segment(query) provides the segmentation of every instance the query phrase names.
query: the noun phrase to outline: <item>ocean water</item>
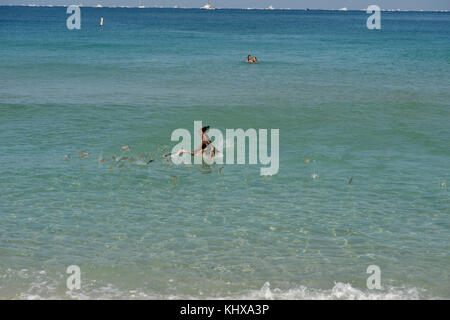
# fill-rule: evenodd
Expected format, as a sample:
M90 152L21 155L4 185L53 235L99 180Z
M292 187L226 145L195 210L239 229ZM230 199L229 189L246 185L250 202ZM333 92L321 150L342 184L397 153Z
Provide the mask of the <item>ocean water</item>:
M366 29L366 12L296 11L81 8L81 30L68 31L66 8L0 7L0 299L129 299L227 298L308 299L450 299L450 201L450 13L382 12L382 30ZM176 143L169 138L176 128L192 130L195 119L216 128L276 128L280 130L280 167L277 176L259 176L260 165L203 165L174 165L161 159ZM81 268L81 289L69 291L66 286L67 266L76 265ZM381 290L367 289L367 269L372 264L381 269ZM248 54L257 56L261 63L252 66L243 62ZM134 157L135 162L112 160L112 156ZM78 151L89 151L88 159L79 159ZM131 153L121 151L121 145L130 145ZM98 28L100 17L104 17L104 28Z

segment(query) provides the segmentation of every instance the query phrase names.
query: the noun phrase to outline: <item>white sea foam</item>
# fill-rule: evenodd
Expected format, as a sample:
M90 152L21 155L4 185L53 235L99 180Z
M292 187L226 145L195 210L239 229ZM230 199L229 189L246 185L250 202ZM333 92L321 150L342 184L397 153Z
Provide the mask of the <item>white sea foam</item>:
M308 288L305 286L300 286L296 288L286 290L274 289L270 289L270 285L267 281L260 290L250 292L240 297L243 299L264 299L275 300L279 299L286 300L390 300L394 299L411 300L420 299L424 297L420 294L425 291L415 288L394 288L392 287L385 290L362 290L351 286L351 284L338 282L330 289L320 289Z
M34 300L57 299L73 299L77 300L86 299L94 299L107 300L114 299L171 300L185 299L190 300L198 299L205 300L213 299L226 300L234 299L235 300L407 300L430 299L440 299L437 297L433 297L427 294L425 290L412 287L391 287L380 290L373 290L354 288L351 284L338 282L330 289L321 289L309 288L305 286L284 290L276 288L272 289L269 282L264 283L261 289L257 290L251 290L231 295L211 295L207 296L203 295L183 295L157 294L138 289L134 290L122 290L111 284L95 287L93 287L94 283L87 284L87 288L79 290L61 292L57 292L56 288L53 283L46 281L32 283L27 291L11 298L15 299ZM0 300L4 293L0 292Z
M380 290L373 290L357 288L348 283L336 282L328 289L322 289L309 287L299 284L298 286L287 289L280 289L272 286L269 282L265 282L260 289L252 290L242 290L232 294L211 293L207 294L200 293L196 294L181 294L158 293L150 288L125 289L115 284L91 279L83 279L81 290L67 290L65 284L66 274L61 272L54 273L41 270L34 271L23 269L14 270L9 268L0 271L0 299L40 300L53 299L95 299L108 300L112 299L161 300L175 300L182 299L191 300L198 299L202 300L217 299L228 300L232 299L239 300L406 300L429 299L442 299L421 288L406 286L399 287L385 286ZM169 278L170 286L176 286L176 282ZM27 277L23 277L26 273Z

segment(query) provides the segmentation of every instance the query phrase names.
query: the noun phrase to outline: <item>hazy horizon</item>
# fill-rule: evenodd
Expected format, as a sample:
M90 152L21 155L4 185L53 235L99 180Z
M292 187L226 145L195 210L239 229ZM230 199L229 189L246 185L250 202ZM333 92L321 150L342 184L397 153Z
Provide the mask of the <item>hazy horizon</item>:
M212 0L211 3L218 8L266 8L272 5L275 9L280 8L302 9L306 8L315 9L333 9L346 8L350 10L357 10L365 8L372 4L375 4L386 10L392 9L411 10L450 10L450 1L444 0L421 1L417 0L382 0L374 1L352 0L306 0L302 1L288 0ZM135 0L128 1L120 0L36 0L27 1L26 0L0 0L0 5L60 5L81 4L85 6L93 6L97 5L108 6L132 6L136 7L142 5L149 7L157 6L172 7L176 6L181 7L198 8L207 3L207 0Z

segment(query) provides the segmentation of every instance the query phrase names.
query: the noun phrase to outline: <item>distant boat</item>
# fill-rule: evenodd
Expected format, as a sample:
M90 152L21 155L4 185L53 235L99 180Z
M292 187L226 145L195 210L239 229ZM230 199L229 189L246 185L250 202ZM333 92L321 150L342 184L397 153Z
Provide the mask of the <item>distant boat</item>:
M274 10L274 8L271 4L268 8L270 10Z
M210 0L208 0L208 3L202 7L201 8L201 9L210 10L215 10L215 6L214 8L210 3Z
M344 8L340 8L339 11L347 11L348 10L345 6Z

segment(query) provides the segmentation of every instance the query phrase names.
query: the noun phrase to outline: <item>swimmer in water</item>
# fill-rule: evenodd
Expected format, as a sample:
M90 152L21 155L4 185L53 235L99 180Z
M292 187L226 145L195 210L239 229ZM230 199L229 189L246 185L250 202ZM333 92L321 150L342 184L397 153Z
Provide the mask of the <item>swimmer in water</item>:
M200 154L202 155L206 152L212 148L212 151L210 152L211 156L213 159L217 150L216 149L212 144L212 142L208 135L207 134L208 129L209 130L210 126L206 126L199 130L199 132L201 139L201 145L192 151L193 152L182 149L180 150L176 153L178 156L187 153L191 154L193 156ZM211 145L211 147L207 147Z
M253 57L253 63L258 63L259 62L257 58L255 57Z
M246 63L254 63L254 61L252 59L251 55L248 55Z

